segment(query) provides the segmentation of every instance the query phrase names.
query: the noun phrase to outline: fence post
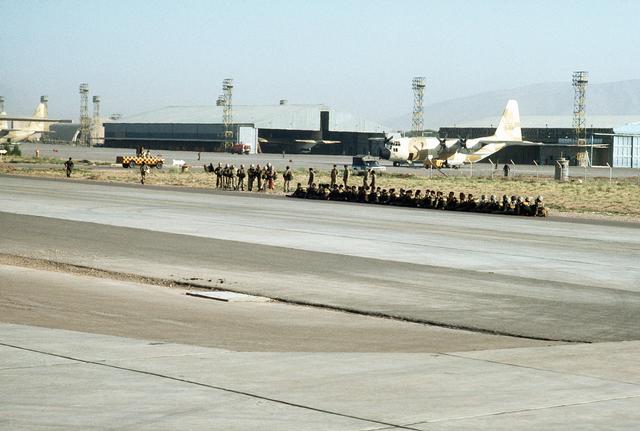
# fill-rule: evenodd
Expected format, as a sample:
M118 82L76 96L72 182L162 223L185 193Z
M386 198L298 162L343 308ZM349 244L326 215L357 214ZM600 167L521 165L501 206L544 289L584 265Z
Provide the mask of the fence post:
M587 165L585 165L584 168L584 181L586 184L587 176Z
M535 164L536 168L536 177L537 181L539 179L539 175L538 170L539 166L537 162L534 159L533 162Z
M514 172L513 176L515 179L516 173L516 166L514 162L512 161L514 160L510 160L511 163L513 167L513 172Z
M612 180L612 168L608 162L607 165L609 168L609 184L611 184Z
M491 163L492 166L491 171L491 178L493 181L494 177L494 174L495 166L492 160L490 159L487 160Z

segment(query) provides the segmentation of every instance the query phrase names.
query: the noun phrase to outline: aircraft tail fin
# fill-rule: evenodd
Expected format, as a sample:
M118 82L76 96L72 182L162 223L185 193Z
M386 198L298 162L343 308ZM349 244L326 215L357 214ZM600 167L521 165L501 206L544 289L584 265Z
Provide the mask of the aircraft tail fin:
M44 119L48 117L47 106L43 103L39 103L34 112L33 117L36 118L40 118ZM42 122L33 121L28 123L27 127L29 130L40 131L45 131L45 124L46 123Z
M499 124L494 136L496 139L512 141L521 141L522 137L519 112L518 104L516 100L509 100L504 110Z

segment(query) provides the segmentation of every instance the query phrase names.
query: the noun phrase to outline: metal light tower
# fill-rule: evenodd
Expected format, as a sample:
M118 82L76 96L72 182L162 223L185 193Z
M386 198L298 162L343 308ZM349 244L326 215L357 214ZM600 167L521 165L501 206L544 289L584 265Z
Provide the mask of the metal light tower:
M4 109L5 104L5 100L3 96L0 96L0 113L5 112Z
M232 104L232 100L233 80L229 78L223 80L222 88L224 97L223 115L224 131L224 145L225 149L230 149L233 145L233 127Z
M88 96L89 88L87 83L81 83L79 87L80 99L80 144L84 146L89 146L90 120L88 110Z
M575 131L575 136L577 145L586 147L583 149L578 147L577 157L577 161L580 166L586 166L590 165L586 144L585 115L585 106L586 88L588 81L588 72L584 71L577 71L573 73L572 80L572 84L574 88L574 96L573 127Z
M412 118L412 131L414 135L418 136L422 136L423 131L424 127L423 110L423 100L425 84L425 77L414 77L412 81L412 87L414 94L414 106Z
M95 145L99 144L100 136L100 129L102 125L100 117L100 96L95 95L92 99L93 101L93 115L91 129L92 127L92 144Z

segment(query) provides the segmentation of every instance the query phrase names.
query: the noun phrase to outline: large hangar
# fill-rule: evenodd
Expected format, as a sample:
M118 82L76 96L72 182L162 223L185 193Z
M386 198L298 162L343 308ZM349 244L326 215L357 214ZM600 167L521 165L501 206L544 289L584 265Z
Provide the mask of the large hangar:
M283 101L276 105L233 105L233 121L234 141L251 145L253 149L265 152L311 152L321 154L347 154L370 153L377 156L384 150L380 140L370 140L374 137L382 137L385 129L382 125L345 112L336 111L324 105L309 105L289 104ZM225 127L222 121L223 106L171 106L125 118L105 124L104 147L136 148L141 146L151 149L188 150L195 151L222 151L225 138Z

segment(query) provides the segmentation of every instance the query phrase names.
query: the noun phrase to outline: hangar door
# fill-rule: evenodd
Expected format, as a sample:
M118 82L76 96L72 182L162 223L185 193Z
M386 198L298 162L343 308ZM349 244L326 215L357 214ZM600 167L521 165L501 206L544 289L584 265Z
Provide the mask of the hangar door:
M257 148L258 130L253 127L246 127L240 126L238 132L238 143L247 144L251 146L250 154L254 154L257 152Z

